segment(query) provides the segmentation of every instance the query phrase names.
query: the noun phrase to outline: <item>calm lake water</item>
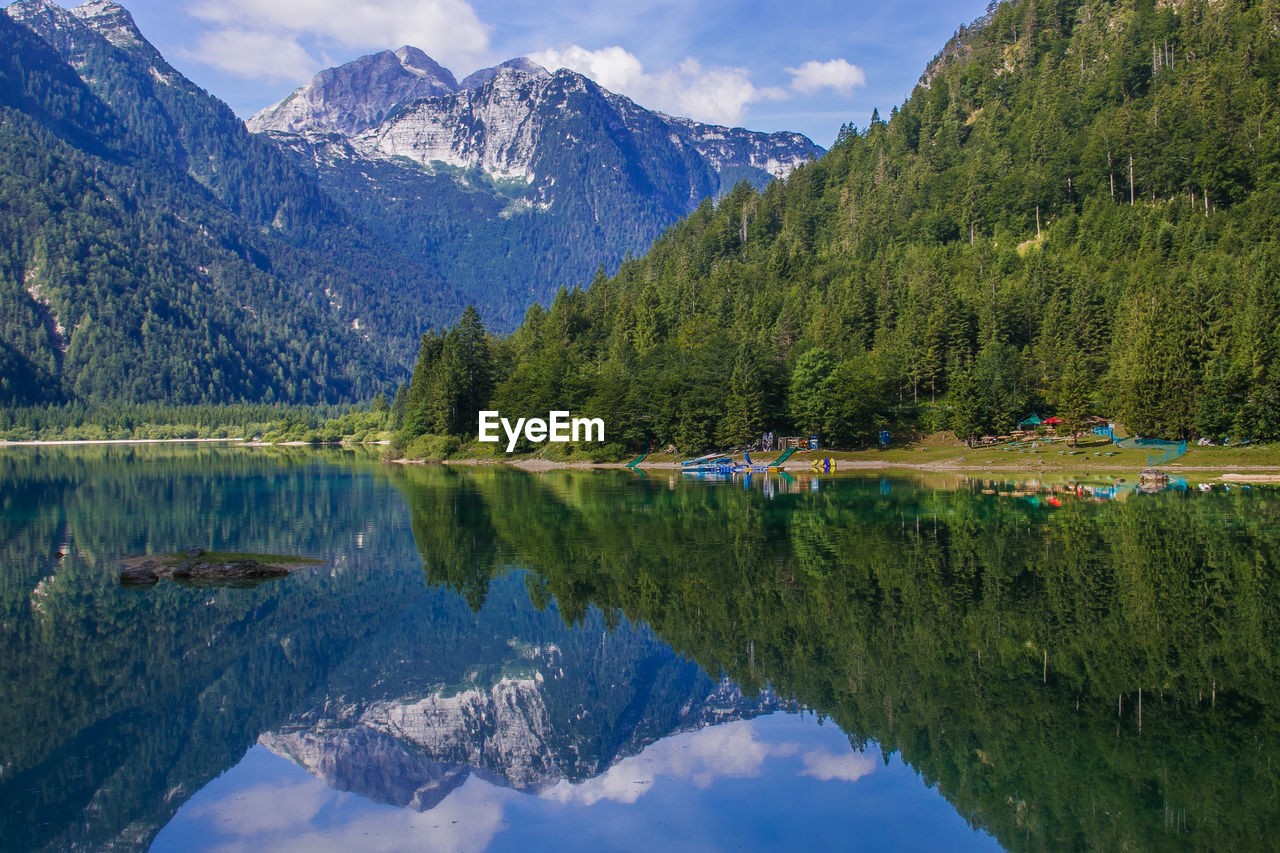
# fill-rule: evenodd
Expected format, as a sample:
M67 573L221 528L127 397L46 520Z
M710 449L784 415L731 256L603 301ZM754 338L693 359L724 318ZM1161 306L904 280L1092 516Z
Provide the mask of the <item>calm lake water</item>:
M59 449L9 448L0 457L0 850L308 850L1232 850L1273 849L1280 813L1277 544L1280 492L1264 488L1144 494L1101 476L1082 488L872 477L698 481L661 473L391 467L358 452L166 446ZM119 587L120 558L192 548L311 556L326 562L252 588Z

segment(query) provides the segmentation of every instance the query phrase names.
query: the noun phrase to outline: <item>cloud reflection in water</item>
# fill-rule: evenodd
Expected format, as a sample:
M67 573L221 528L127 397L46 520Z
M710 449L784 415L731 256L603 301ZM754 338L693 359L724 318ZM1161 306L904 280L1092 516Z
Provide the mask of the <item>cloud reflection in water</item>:
M856 837L878 849L925 850L944 842L948 850L998 850L990 836L971 830L940 795L894 757L887 765L873 755L854 751L838 728L804 715L776 714L677 734L620 761L598 776L575 784L564 780L535 795L497 786L473 776L430 811L420 812L379 804L331 788L296 765L258 746L251 749L241 763L191 798L157 837L151 850L273 851L428 850L434 851L624 849L774 849L781 840L807 848L823 845L843 846Z

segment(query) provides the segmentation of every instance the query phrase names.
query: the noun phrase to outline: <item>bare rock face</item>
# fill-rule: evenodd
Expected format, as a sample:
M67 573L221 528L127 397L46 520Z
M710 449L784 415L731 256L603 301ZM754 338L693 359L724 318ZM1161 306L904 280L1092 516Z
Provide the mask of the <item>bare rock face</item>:
M289 758L336 790L360 794L376 801L421 812L435 807L472 774L471 768L422 756L386 734L360 725L356 728L301 730L284 733L269 732L259 735L258 743L277 755Z
M563 68L552 73L523 57L472 73L457 85L452 74L415 48L407 48L376 54L324 71L284 100L251 117L247 126L256 133L270 131L280 142L283 134L310 136L337 133L348 138L358 153L369 159L404 158L429 167L435 162L463 169L479 168L493 177L533 179L533 163L547 160L549 142L635 149L638 138L656 163L683 161L680 172L756 172L761 178L783 177L822 151L804 136L793 133L765 133L715 126L647 110L623 96L605 90L586 77ZM554 174L544 166L541 176L547 183L570 176ZM702 182L694 190L725 190ZM705 193L694 192L694 206ZM571 183L560 191L573 192Z
M120 572L120 584L127 586L150 586L156 584L159 579L159 564L155 561L147 561L143 563L132 565L126 565Z
M546 69L526 57L519 57L488 68L477 70L463 79L459 85L459 90L468 90L477 88L493 79L505 70L513 70L524 74L543 77L550 76Z
M106 39L113 46L154 63L164 70L170 70L153 46L142 36L129 12L121 6L109 0L91 0L78 7L67 9L49 0L21 0L6 7L4 11L9 17L42 37L73 67L81 67L87 52L94 48L95 37Z
M181 562L161 570L161 575L170 577L176 580L214 580L233 581L287 576L289 570L283 567L260 563L253 560L237 560L225 562L207 562L196 559Z
M386 51L363 57L340 67L327 69L280 102L261 111L246 123L253 132L269 130L288 132L323 130L355 135L382 122L397 105L421 99L451 94L459 89L453 74L417 48L405 46L393 51Z
M337 790L359 793L377 801L424 811L434 807L472 774L519 790L538 791L564 777L557 766L550 741L554 733L541 690L541 675L530 678L506 678L487 688L468 689L452 695L433 694L421 699L377 702L366 708L355 721L262 734L258 743L296 762Z

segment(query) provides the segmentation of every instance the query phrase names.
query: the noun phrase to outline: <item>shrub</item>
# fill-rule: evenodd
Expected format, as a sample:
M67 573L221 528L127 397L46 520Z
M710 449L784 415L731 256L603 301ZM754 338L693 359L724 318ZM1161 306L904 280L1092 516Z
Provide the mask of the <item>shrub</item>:
M601 446L594 446L589 449L590 460L594 463L615 462L620 460L627 455L627 451L622 445L614 443L609 443Z
M456 436L425 434L412 440L404 450L403 457L409 459L423 459L431 461L440 461L451 457L461 446L460 440Z

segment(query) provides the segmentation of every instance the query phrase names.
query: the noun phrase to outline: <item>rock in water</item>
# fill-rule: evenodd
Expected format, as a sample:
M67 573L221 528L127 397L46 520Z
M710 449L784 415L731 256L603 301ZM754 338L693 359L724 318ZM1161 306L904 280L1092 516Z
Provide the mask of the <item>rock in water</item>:
M318 563L322 561L293 558L273 558L269 555L263 555L263 560L247 558L233 559L218 559L218 555L211 555L199 548L193 548L184 555L173 555L157 559L148 557L125 558L120 574L120 584L134 586L153 585L161 578L168 578L184 585L203 586L252 586L264 581L286 576L298 565Z
M148 561L137 565L128 565L120 572L120 581L122 585L148 586L156 584L159 579L156 569L158 565L155 561Z
M253 560L238 560L224 563L214 562L184 562L174 565L168 574L175 580L184 579L203 581L235 581L277 577L289 574L289 570L281 567L263 564Z

